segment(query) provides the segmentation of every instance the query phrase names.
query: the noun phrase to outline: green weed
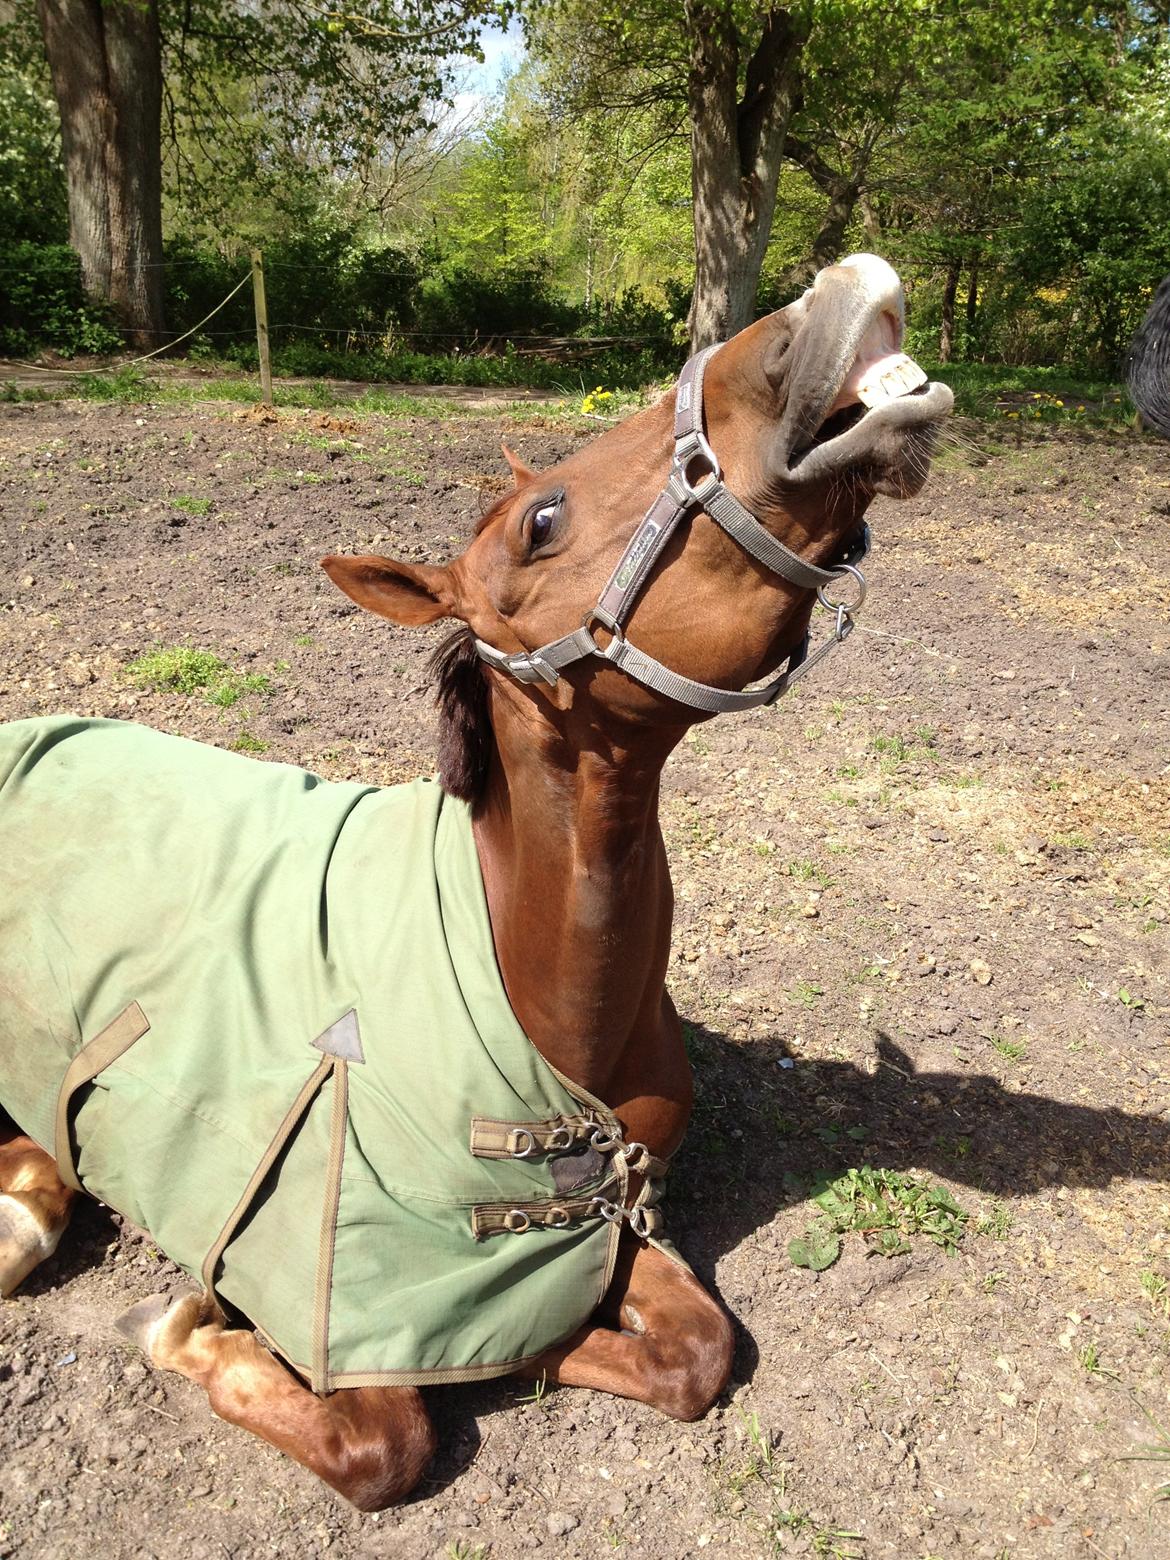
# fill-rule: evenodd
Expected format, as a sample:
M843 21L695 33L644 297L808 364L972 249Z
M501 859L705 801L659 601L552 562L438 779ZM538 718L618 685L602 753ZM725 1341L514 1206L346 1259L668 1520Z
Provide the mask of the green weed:
M1154 1312L1170 1319L1170 1284L1164 1276L1153 1269L1144 1269L1140 1275L1140 1285L1143 1293Z
M1001 1240L1006 1239L1014 1223L1013 1215L1000 1199L992 1199L986 1211L980 1215L975 1227L975 1234Z
M1014 1062L1020 1061L1026 1053L1026 1042L1012 1042L1001 1036L991 1035L989 1039L992 1046L1005 1059Z
M247 732L241 732L230 745L233 752L261 754L268 750L269 745L266 741L257 738Z
M803 882L814 882L823 889L831 887L834 881L826 871L811 860L800 859L789 862L781 867L782 874Z
M205 516L210 512L212 504L210 499L186 495L178 495L171 500L174 507L196 516Z
M231 708L246 693L267 693L271 690L268 678L260 674L243 674L233 669L214 653L183 646L156 648L128 664L123 674L138 687L191 695L202 692L207 701L221 708Z
M801 1238L789 1244L789 1255L794 1264L819 1271L833 1264L840 1252L842 1234L860 1233L873 1253L890 1256L908 1252L911 1238L925 1237L953 1256L963 1236L967 1215L945 1188L902 1173L865 1166L831 1178L822 1175L812 1186L812 1201L821 1214Z

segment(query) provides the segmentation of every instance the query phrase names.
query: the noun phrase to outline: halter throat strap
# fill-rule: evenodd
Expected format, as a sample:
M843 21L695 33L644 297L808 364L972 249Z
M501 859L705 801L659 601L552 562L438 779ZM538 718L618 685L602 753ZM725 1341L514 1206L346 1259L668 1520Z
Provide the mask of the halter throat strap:
M580 628L535 650L508 654L476 638L475 645L481 660L527 684L541 681L554 686L564 668L589 656L598 656L652 690L707 713L735 711L773 703L849 635L866 593L866 583L858 565L870 551L869 526L861 526L857 542L842 562L828 569L809 564L771 535L723 483L719 462L705 435L703 423L703 384L706 365L721 343L716 343L689 359L676 386L673 459L669 479L628 542L598 600ZM740 691L722 689L687 678L640 651L625 638L624 625L642 589L682 520L702 510L761 565L803 590L816 590L819 603L836 616L832 635L810 656L807 634L778 675L762 687ZM852 580L854 600L836 600L828 591ZM604 627L611 636L604 648L595 639L594 625Z

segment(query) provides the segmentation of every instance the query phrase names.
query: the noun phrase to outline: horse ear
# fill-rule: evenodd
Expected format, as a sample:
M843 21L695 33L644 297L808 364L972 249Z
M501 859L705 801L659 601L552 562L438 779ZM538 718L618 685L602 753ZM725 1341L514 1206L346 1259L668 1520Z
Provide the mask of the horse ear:
M535 470L527 465L509 446L506 442L502 442L501 447L505 458L511 470L516 489L520 489L534 479L537 474Z
M455 596L450 572L444 567L411 564L376 555L350 557L331 555L322 559L321 564L333 582L361 607L405 626L417 626L431 623L442 617L455 615Z

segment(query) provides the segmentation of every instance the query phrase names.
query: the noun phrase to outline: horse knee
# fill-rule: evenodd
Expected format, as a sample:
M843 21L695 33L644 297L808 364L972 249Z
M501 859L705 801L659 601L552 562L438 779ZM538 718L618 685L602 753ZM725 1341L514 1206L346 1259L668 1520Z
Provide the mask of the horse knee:
M374 1512L390 1507L408 1496L422 1479L437 1449L437 1435L421 1399L398 1406L399 1412L378 1412L379 1403L352 1403L353 1388L325 1400L330 1406L338 1404L346 1427L334 1444L334 1465L328 1470L317 1470L344 1498L361 1511Z
M734 1329L729 1316L712 1301L710 1313L692 1334L660 1352L659 1390L655 1393L656 1406L670 1417L685 1421L698 1419L709 1410L730 1379L734 1349Z

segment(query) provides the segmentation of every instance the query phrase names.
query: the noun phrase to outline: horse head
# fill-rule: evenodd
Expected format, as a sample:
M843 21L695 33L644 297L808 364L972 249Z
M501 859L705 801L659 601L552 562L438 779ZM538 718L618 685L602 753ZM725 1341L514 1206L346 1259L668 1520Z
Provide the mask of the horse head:
M874 494L905 497L919 491L952 396L902 353L905 302L897 274L877 256L857 255L821 272L802 297L691 364L675 390L545 472L535 473L507 450L515 487L481 519L468 549L448 565L420 565L378 556L325 558L328 575L361 606L403 625L426 624L446 616L466 625L443 669L466 705L469 687L483 684L478 659L508 676L492 679L492 697L522 698L579 748L599 722L631 723L670 732L670 746L693 720L735 703L687 699L687 685L734 691L776 670L804 640L817 586L838 570ZM477 782L451 768L448 788L472 796Z

